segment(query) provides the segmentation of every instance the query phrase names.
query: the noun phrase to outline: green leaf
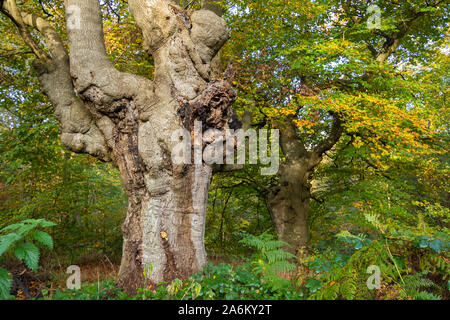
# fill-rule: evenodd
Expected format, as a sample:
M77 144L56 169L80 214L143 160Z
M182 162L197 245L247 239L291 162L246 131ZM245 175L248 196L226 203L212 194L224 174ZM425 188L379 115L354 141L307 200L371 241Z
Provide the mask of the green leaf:
M421 8L420 7L419 12L423 12L423 13L427 12L431 12L436 11L439 9L435 7L424 7L426 8Z
M37 226L41 220L44 220L42 219L26 219L22 221L23 224L27 224L35 226Z
M394 260L396 265L399 267L397 268L403 269L405 268L405 264L403 260L401 258L397 257L393 257Z
M9 230L13 231L18 229L23 225L19 223L15 224L12 224L7 226L0 230L0 232L9 231Z
M48 233L41 231L35 231L33 234L33 238L37 241L46 246L51 250L53 249L53 242L52 238Z
M0 256L9 249L10 246L15 242L21 238L18 234L14 233L10 233L6 235L1 237L0 238Z
M53 223L53 222L42 219L40 219L40 223L39 221L40 226L46 228L44 227L49 227L56 226L56 223Z
M20 235L24 235L36 227L36 225L32 224L24 224L18 229L17 233Z
M438 253L442 252L441 251L441 247L442 241L438 240L434 240L429 243L430 248L437 252Z
M22 246L25 244L21 244L15 248L14 253L17 258L18 259L23 261L25 257L26 253L26 249Z
M18 259L23 260L28 267L34 271L37 271L38 267L39 255L39 250L34 244L29 242L25 242L18 246L15 250L15 254Z
M419 246L420 248L424 248L428 247L429 243L426 239L422 239L421 241L420 239Z
M0 299L3 300L10 298L10 291L12 283L12 278L8 271L4 268L0 268Z
M308 278L305 285L311 292L312 293L313 293L322 288L322 282L316 279L310 278Z

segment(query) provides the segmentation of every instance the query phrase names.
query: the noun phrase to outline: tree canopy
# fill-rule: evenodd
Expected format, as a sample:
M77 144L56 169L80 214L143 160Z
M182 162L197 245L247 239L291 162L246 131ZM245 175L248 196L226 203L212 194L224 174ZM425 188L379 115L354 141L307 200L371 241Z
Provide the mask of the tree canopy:
M211 62L199 61L211 69L211 84L216 75L227 80L225 70L233 69L236 100L233 105L239 119L252 129L277 129L280 133L280 169L276 175L261 175L259 165L249 164L228 170L224 167L214 171L206 207L205 244L210 264L196 274L164 284L144 282L148 287L139 292L140 298L259 299L449 299L448 249L450 244L449 225L449 117L448 106L449 80L449 2L441 0L354 1L350 0L223 0L218 1L169 1L192 17L193 13L206 8L222 15L230 31L230 38ZM49 232L55 243L52 253L43 254L40 261L49 265L82 264L89 254L102 261L105 255L117 265L122 254L121 226L129 206L147 201L133 198L124 179L121 165L105 163L106 157L78 153L60 138L68 129L55 112L56 106L42 90L36 56L54 55L45 45L42 31L18 25L0 0L0 159L0 236L10 233L5 227L29 219L44 219L56 223ZM128 1L100 0L106 57L119 72L158 83L163 73L158 65L162 58L152 49L142 19L131 14ZM58 35L69 56L75 52L69 46L64 0L23 0L14 2L21 11L44 18ZM366 286L367 268L372 265L381 268L383 286L372 289ZM2 293L2 272L16 256L12 250L0 253L0 298ZM93 101L76 87L73 95L88 106ZM48 297L76 298L76 293L49 292ZM201 79L205 79L194 58L190 58ZM154 267L146 264L141 271L146 273ZM162 111L149 120L164 118ZM158 230L165 249L164 234ZM76 72L72 62L70 73ZM234 270L231 264L242 265Z

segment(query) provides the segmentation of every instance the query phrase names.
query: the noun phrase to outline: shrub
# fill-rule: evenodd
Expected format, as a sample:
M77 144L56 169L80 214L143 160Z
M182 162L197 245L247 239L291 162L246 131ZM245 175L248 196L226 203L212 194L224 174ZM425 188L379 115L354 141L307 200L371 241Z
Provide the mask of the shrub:
M262 235L256 236L249 234L243 234L243 238L240 243L255 250L251 263L253 267L252 270L262 278L263 282L267 283L272 289L277 290L284 288L289 287L290 281L281 277L281 275L285 275L296 269L296 265L288 260L296 259L296 256L282 249L284 247L288 245L288 244L282 241L278 240L272 235L266 232L265 231Z
M38 229L54 226L56 224L42 219L28 219L18 223L12 224L0 230L0 233L7 233L0 237L0 259L12 252L16 258L22 261L33 271L37 271L40 253L37 245L36 244L45 246L52 250L53 248L53 241L51 236L47 233ZM0 267L0 299L6 299L11 298L10 293L12 282L12 277L6 269Z

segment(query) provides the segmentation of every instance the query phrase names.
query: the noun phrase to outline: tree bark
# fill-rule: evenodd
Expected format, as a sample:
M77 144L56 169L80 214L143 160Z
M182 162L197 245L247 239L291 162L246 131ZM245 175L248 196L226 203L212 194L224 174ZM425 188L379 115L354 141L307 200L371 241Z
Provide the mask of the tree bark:
M116 70L106 56L101 12L98 0L66 0L67 30L70 52L69 56L59 35L49 23L42 18L18 10L14 0L6 0L1 9L17 24L27 44L33 40L26 27L31 25L43 35L49 54L35 47L37 58L35 67L44 92L55 106L55 113L61 124L63 144L76 153L87 153L103 161L110 161L119 169L122 181L129 198L128 212L122 228L124 241L122 260L117 284L132 295L146 283L169 282L175 278L185 279L200 269L206 262L204 243L205 218L208 190L212 175L212 167L204 162L193 164L175 164L170 153L180 141L173 141L173 132L184 128L194 135L194 121L201 121L203 132L211 128L222 130L234 123L235 114L231 107L235 99L235 92L232 87L233 72L229 68L222 80L211 79L211 62L229 37L229 32L223 19L210 10L186 11L169 0L128 0L129 7L144 36L144 48L152 55L155 62L154 81ZM153 272L144 280L145 265L153 265ZM200 151L206 142L200 142Z
M279 179L279 184L271 189L267 197L267 204L276 232L279 236L280 240L285 241L289 246L285 249L294 254L298 253L298 249L309 244L308 218L310 205L311 193L311 185L309 181L314 171L315 167L321 163L323 154L334 146L341 137L343 130L342 124L339 115L332 113L333 119L332 124L327 138L316 146L308 150L303 143L298 135L296 126L293 121L296 117L290 116L275 124L280 130L280 145L285 158L278 173ZM312 90L302 90L310 94L314 94Z
M280 240L285 241L289 245L286 250L295 254L299 248L308 245L309 241L308 223L308 219L310 200L310 190L311 186L307 179L309 173L304 172L303 168L297 168L297 172L293 166L284 166L280 171L280 184L276 187L272 189L268 196L267 204L277 234Z

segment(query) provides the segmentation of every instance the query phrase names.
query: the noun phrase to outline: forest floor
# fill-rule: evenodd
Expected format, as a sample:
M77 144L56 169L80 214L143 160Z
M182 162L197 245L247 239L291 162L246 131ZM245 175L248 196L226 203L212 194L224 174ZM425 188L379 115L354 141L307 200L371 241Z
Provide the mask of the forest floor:
M13 283L11 294L21 300L38 299L53 294L58 291L64 291L67 287L67 281L70 276L66 271L71 264L66 261L61 261L55 256L41 258L42 264L37 273L34 273L18 260L12 260L4 261L0 266L9 270L13 276ZM120 258L111 258L105 255L93 254L95 255L85 255L78 258L76 263L72 264L79 267L81 272L81 284L94 286L100 293L100 286L106 281L111 282L113 286L120 267ZM392 286L383 284L380 289L376 290L375 300L389 299L398 300L400 293L397 289L393 290ZM245 262L235 257L228 257L210 255L208 261L215 265L223 263L235 266L241 265ZM297 269L290 274L281 275L283 278L291 280L298 276ZM450 300L449 291L445 289L442 300ZM440 279L432 279L436 282L441 282ZM446 286L442 282L441 286Z
M43 265L37 273L30 271L22 262L15 260L4 261L1 266L9 270L13 276L13 284L11 294L20 299L30 299L42 297L42 290L45 289L48 293L52 293L59 289L67 289L67 280L70 274L66 273L68 265L63 265L54 259L44 259ZM81 275L81 283L99 283L106 280L114 279L118 273L120 266L119 262L106 256L94 258L85 257L81 259L76 265L80 267Z
M42 266L37 273L32 272L21 262L17 260L11 260L3 262L2 266L11 272L13 276L13 284L11 294L20 299L32 299L42 297L42 290L45 289L49 293L54 293L57 289L62 290L67 288L67 279L71 275L65 272L70 265L65 262L60 261L56 255L51 257L45 257L41 260ZM111 258L105 255L93 254L88 254L80 257L75 265L80 266L81 276L81 283L90 284L99 283L108 280L114 280L119 271L120 265L120 258ZM243 262L235 259L211 255L207 261L214 264L225 263L233 265L242 265Z
M11 294L20 299L34 299L42 297L42 291L45 289L50 295L58 290L63 290L67 288L67 280L70 274L66 273L68 265L60 263L55 257L43 259L43 265L37 273L32 272L21 262L17 260L13 260L5 261L1 266L7 268L13 275L13 284ZM91 255L87 255L81 257L76 265L81 268L81 284L91 284L100 283L107 280L114 280L118 273L120 266L120 261L107 256ZM243 262L235 259L211 255L207 261L216 265L222 263L230 264L235 266L244 264ZM291 279L296 275L290 274L280 275L286 279Z

